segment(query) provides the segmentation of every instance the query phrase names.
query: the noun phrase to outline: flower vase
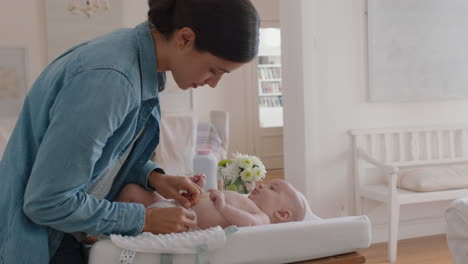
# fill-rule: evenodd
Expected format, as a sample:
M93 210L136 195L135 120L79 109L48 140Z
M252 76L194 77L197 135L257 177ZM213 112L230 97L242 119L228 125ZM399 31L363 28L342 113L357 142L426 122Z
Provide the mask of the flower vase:
M252 181L245 182L241 180L237 180L233 182L226 182L226 184L223 184L223 190L237 192L241 194L245 194L247 195L251 193L251 192L255 187L255 182L250 182Z

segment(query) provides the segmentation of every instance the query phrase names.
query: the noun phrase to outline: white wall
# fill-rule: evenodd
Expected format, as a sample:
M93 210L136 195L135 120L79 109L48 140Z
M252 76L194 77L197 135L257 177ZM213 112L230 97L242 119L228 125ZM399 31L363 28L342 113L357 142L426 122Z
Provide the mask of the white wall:
M26 52L26 71L27 85L28 89L40 73L45 65L47 60L46 49L45 16L44 0L26 0L22 1L4 1L0 2L0 46L23 47Z
M307 187L303 188L317 213L323 217L334 217L353 213L353 199L351 157L349 149L351 145L346 133L348 129L416 125L462 123L468 122L468 100L458 100L391 104L367 103L367 81L365 0L356 1L340 0L283 0L280 5L283 37L283 58L294 57L283 61L284 76L285 156L285 168L286 178L294 183L305 183ZM447 203L442 202L412 206L402 206L402 224L400 232L401 237L409 237L444 232L444 223L442 213ZM386 212L384 207L370 203L367 207L373 225L374 241L385 239ZM301 10L299 17L297 10Z

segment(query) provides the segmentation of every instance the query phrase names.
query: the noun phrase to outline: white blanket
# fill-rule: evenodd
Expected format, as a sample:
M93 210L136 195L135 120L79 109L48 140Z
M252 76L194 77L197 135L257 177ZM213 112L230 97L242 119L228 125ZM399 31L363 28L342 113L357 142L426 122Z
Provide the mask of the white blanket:
M283 263L307 260L356 251L356 250L369 247L370 243L370 222L366 216L354 216L312 221L296 222L240 228L236 233L227 236L224 248L209 251L209 260L211 264L248 263ZM123 250L109 240L103 240L96 243L91 250L90 254L89 263L94 264L118 263ZM134 260L134 264L160 263L160 254L136 253ZM178 254L173 256L173 264L186 264L194 263L197 257L193 254Z

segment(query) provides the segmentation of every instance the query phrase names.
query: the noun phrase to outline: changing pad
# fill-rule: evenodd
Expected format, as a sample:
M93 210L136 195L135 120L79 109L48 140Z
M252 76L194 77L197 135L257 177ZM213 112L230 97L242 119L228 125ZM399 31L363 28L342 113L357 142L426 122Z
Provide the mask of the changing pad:
M226 239L225 233L219 225L205 230L195 230L188 232L155 235L148 232L143 233L135 237L124 236L120 235L111 235L110 237L111 241L119 247L125 249L127 249L138 252L151 253L188 254L193 254L197 253L196 249L204 245L209 249L217 249L224 246Z
M312 221L295 222L239 228L238 231L226 237L225 247L209 251L209 263L214 264L245 263L284 263L307 260L356 251L356 250L369 247L371 238L369 219L365 216L352 216ZM97 242L90 250L89 264L105 264L118 263L122 250L110 240L103 240ZM137 252L134 258L134 264L150 264L160 263L160 254ZM175 254L172 260L174 264L196 263L196 254Z

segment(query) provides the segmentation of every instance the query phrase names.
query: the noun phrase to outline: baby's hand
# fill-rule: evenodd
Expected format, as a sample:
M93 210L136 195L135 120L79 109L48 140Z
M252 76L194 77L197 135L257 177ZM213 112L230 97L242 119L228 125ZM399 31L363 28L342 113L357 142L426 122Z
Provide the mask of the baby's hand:
M224 193L218 190L212 189L207 190L210 192L210 198L213 202L216 209L220 210L224 208L226 204L225 203L225 198Z
M189 178L201 188L204 189L206 185L206 178L205 174L201 173L199 173Z

